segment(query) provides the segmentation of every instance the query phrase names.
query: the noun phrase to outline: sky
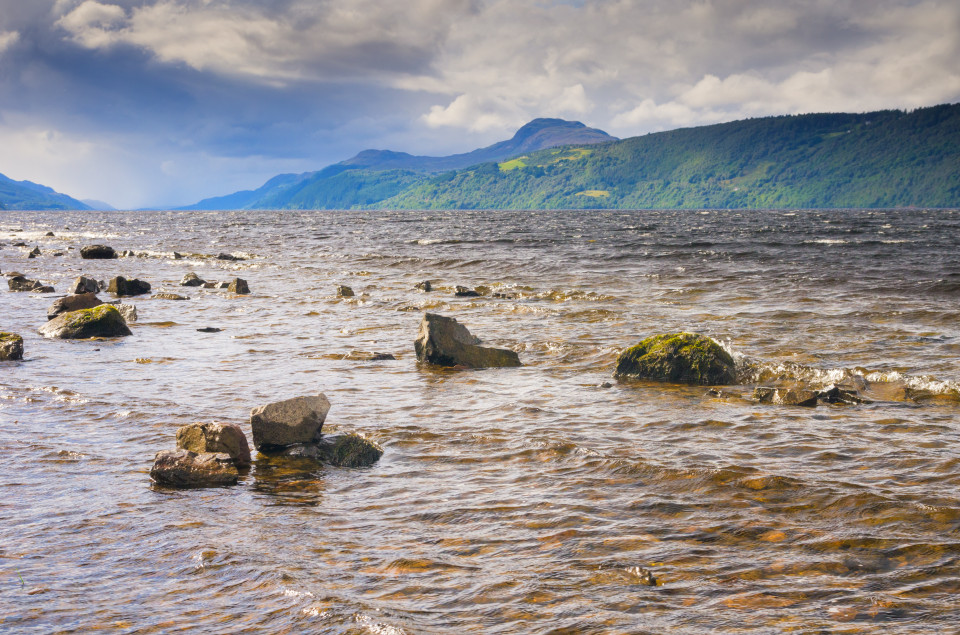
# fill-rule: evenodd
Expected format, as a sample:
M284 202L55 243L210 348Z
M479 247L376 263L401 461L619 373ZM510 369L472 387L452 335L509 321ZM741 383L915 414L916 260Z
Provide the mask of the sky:
M371 147L439 156L469 150L511 137L517 128L535 117L571 118L621 137L767 115L914 108L960 101L960 2L954 0L357 0L0 0L0 174L44 184L79 199L98 199L124 209L186 205L204 198L258 187L276 173L314 171Z

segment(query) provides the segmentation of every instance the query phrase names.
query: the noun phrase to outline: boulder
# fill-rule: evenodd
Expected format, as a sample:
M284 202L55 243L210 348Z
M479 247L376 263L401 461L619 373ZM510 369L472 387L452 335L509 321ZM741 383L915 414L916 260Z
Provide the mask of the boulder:
M331 405L324 394L309 396L302 396L254 408L251 412L250 420L254 445L257 449L284 446L300 443L310 443L317 439L330 406Z
M83 276L79 276L73 282L69 292L73 294L96 293L101 290L101 286L95 279Z
M363 467L371 465L379 460L383 453L383 448L376 443L356 433L349 433L337 435L323 435L316 444L318 451L317 455L323 462L338 467Z
M250 290L247 283L244 279L236 278L232 281L231 281L227 287L228 291L237 294L250 294Z
M348 286L344 285L337 285L337 296L342 298L349 297L354 297L355 295L354 291Z
M61 314L40 327L39 333L45 337L63 339L82 339L96 337L110 337L127 336L132 334L125 320L116 307L108 304L102 304L93 308L79 310Z
M150 292L151 288L150 284L144 281L137 279L133 279L129 280L121 276L117 276L110 280L108 286L107 291L118 296L132 296L145 294Z
M191 272L184 275L180 283L180 286L197 287L204 286L205 281L199 277L196 273Z
M49 321L61 314L69 312L93 308L104 303L97 297L95 293L80 293L65 296L54 301L47 311L47 317Z
M728 385L736 382L735 364L731 355L712 339L702 335L690 333L675 333L653 336L626 350L618 358L614 375L619 379L631 378L703 385Z
M40 282L35 280L31 280L21 275L15 275L8 278L8 286L10 291L21 292L27 292L31 291L44 293L53 291L53 287L45 286Z
M247 438L239 426L227 423L195 423L178 428L176 436L178 448L199 454L206 453L225 453L229 455L234 463L239 468L246 467L251 464L251 454Z
M416 284L414 288L420 290L424 292L432 292L432 285L430 280L426 280L420 282Z
M473 368L496 367L513 367L522 366L517 353L511 350L491 348L479 346L480 340L472 335L468 330L454 319L427 312L420 324L418 335L414 345L418 361L444 366L465 366Z
M82 259L116 259L118 256L116 251L111 246L99 245L92 245L81 248L80 253Z
M127 323L136 322L138 318L137 310L135 305L120 303L113 304Z
M19 360L23 358L23 341L21 336L13 333L0 332L0 361Z
M461 286L455 286L455 297L478 297L481 295L478 291Z
M157 453L150 475L157 484L175 487L212 487L236 484L239 478L237 468L229 454L223 453L196 453L183 449L173 451L162 451Z

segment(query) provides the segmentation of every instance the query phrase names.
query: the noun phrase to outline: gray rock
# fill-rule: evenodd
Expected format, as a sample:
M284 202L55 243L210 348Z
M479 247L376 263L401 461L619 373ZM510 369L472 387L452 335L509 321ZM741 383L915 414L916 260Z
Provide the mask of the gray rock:
M4 332L0 332L0 361L19 360L23 358L23 341L21 336L17 334Z
M348 286L344 285L337 285L337 296L345 298L346 297L354 297L355 295L354 291Z
M99 292L101 289L101 285L95 279L83 276L79 276L74 281L70 289L70 293L74 294L95 293Z
M136 322L138 319L137 309L135 305L120 303L113 304L121 314L127 323Z
M630 378L704 385L730 385L736 382L736 372L734 360L717 342L703 335L682 332L652 336L626 350L618 357L615 374L618 379Z
M325 395L319 394L312 396L302 396L254 408L251 412L251 424L254 445L258 450L272 446L286 446L299 443L310 443L317 439L330 406L330 404Z
M178 448L190 451L198 454L207 453L225 453L229 455L237 467L248 467L251 462L251 454L247 438L239 426L227 423L195 423L179 428L176 436Z
M478 346L480 340L475 337L462 325L454 319L427 312L420 324L418 335L414 345L418 361L449 367L456 366L465 366L473 368L498 367L516 367L522 365L515 351Z
M83 339L95 337L112 337L127 336L132 334L120 312L114 306L107 304L102 304L95 307L61 314L40 327L39 332L43 337L62 339Z
M129 280L122 276L118 276L111 279L108 284L107 291L118 296L132 296L145 294L150 292L151 288L150 284L144 281L137 279L131 279Z
M54 301L47 311L47 317L49 321L61 314L69 312L93 308L104 303L97 297L95 293L80 293L65 296Z
M338 467L363 467L371 465L379 460L383 453L382 446L356 433L348 433L337 435L323 435L316 444L318 456L323 462Z
M184 275L180 283L179 282L180 286L195 287L205 286L205 281L199 277L195 272L191 272Z
M250 294L250 290L247 283L244 279L236 278L228 284L228 291L237 294Z
M116 251L112 247L103 245L90 245L82 248L80 252L82 259L116 259L118 256Z
M150 475L157 484L175 487L213 487L235 484L239 478L237 468L229 454L223 453L197 453L181 449L174 451L162 451L157 453Z

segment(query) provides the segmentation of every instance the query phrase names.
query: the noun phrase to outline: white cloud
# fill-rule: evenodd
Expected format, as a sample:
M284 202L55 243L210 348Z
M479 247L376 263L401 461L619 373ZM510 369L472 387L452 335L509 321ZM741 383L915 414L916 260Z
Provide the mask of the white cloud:
M5 32L0 32L0 55L17 43L21 37L18 31L7 31Z

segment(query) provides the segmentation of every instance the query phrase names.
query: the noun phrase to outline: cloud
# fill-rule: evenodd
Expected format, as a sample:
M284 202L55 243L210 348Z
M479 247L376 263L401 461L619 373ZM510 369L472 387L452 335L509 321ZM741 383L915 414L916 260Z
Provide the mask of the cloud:
M21 37L18 31L8 31L6 32L0 32L0 56L7 50L15 45Z

